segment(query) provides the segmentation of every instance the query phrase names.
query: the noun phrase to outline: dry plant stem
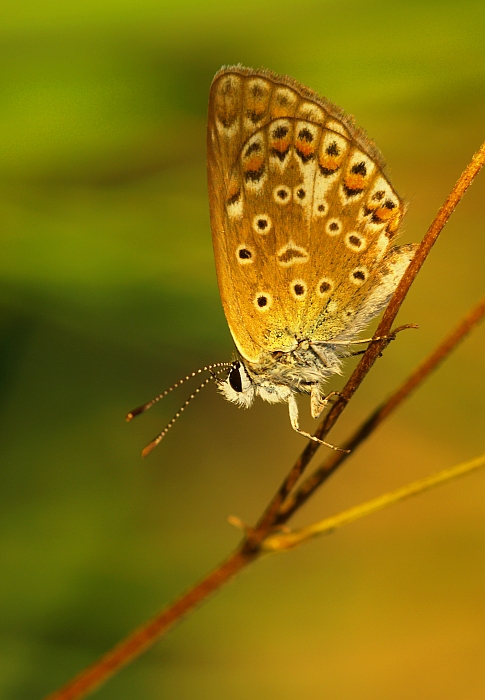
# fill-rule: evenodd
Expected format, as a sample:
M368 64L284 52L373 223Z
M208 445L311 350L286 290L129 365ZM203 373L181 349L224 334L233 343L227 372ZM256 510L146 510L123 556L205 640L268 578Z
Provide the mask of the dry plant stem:
M236 550L233 554L202 580L187 592L126 638L92 665L83 671L59 690L48 696L45 700L77 700L90 693L148 648L161 636L165 633L185 615L216 590L233 577L243 568L249 564L262 553L252 555Z
M185 615L245 567L263 554L261 544L278 522L280 509L318 447L317 443L309 442L289 474L261 517L256 528L247 532L242 544L231 556L194 587L119 644L58 691L48 696L47 700L77 700L84 697L149 647ZM424 238L391 301L374 336L386 336L411 284L440 232L457 204L485 161L485 143L474 156L470 164L461 176ZM347 403L388 341L382 340L370 344L343 391L343 397L337 401L315 433L321 440L334 424Z
M399 488L395 490L342 512L337 515L287 533L280 533L269 536L263 543L263 549L270 552L286 550L297 546L317 536L331 533L337 528L411 497L463 476L485 466L485 454L476 458L433 474Z
M423 362L416 369L392 395L373 412L370 416L342 446L346 449L353 450L369 436L446 358L454 349L485 316L485 296L464 318L456 328L448 335L431 355ZM302 484L296 493L288 497L282 505L277 519L277 523L285 523L295 511L301 507L315 491L350 455L342 452L332 455L309 477Z
M405 298L410 287L431 249L449 218L471 183L485 163L485 142L476 154L460 177L426 233L413 259L405 273L392 298L375 333L375 337L390 335L391 326ZM346 385L342 393L347 401L340 401L335 404L327 415L316 433L318 437L325 436L333 426L344 409L346 404L358 387L386 345L388 341L383 340L370 344Z
M411 285L446 223L466 191L485 163L485 143L483 143L455 184L450 194L440 209L425 235L391 300L373 337L389 336L392 324L404 300ZM255 529L250 535L249 540L253 547L257 548L266 535L275 524L283 522L288 518L279 516L282 505L319 447L314 441L308 443L283 483L260 519ZM381 340L370 344L341 393L341 397L333 406L315 432L316 437L323 440L334 425L357 389L389 341Z

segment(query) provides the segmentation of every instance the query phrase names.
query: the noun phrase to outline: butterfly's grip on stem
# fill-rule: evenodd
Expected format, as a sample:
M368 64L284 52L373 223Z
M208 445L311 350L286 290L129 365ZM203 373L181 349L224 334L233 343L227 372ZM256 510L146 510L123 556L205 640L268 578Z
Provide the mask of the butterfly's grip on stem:
M344 449L324 441L318 437L311 434L301 429L299 425L298 412L298 407L294 395L290 394L288 398L289 415L291 424L294 430L301 435L317 443L325 446L339 452L350 452L350 450ZM328 400L339 392L331 392L324 400L320 410L322 410Z
M387 341L388 343L394 340L397 334L402 331L408 329L417 329L420 327L415 324L406 324L401 326L400 326L393 330L387 335L379 336L368 338L346 341L339 343L336 341L332 341L333 344L337 345L341 344L346 346L351 345L367 343L374 343L380 341Z
M353 341L350 342L349 345L353 344L368 343L375 343L381 341L386 341L386 343L382 350L383 351L391 341L395 340L397 333L407 329L417 329L420 327L415 324L405 324L397 328L389 333L389 335L378 336L376 337ZM366 349L351 353L352 356L362 355L368 350ZM382 357L382 351L381 352L378 357Z

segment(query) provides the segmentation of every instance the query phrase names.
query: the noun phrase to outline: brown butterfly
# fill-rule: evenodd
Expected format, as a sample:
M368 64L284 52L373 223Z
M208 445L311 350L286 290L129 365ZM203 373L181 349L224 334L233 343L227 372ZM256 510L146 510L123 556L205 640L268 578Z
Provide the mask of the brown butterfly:
M234 66L221 69L214 78L210 92L207 141L209 198L214 251L221 299L239 359L233 363L226 380L217 382L225 398L248 409L257 395L271 403L288 402L291 425L300 435L321 442L299 428L296 394L310 394L312 416L317 419L325 404L323 385L330 375L341 372L341 361L368 322L385 307L417 249L415 245L390 247L404 212L403 204L383 172L384 163L378 150L339 108L289 77L277 75L269 71Z
M312 417L317 418L325 405L324 383L331 374L341 374L342 358L349 355L351 345L358 342L359 332L385 307L415 253L417 245L391 246L405 209L383 172L384 162L378 150L348 116L329 101L289 77L277 75L267 70L255 70L238 66L222 68L215 76L210 90L207 139L209 199L214 252L222 304L237 350L238 359L231 363L221 363L201 369L210 371L225 398L248 409L257 395L271 403L288 402L291 427L309 439L322 441L299 428L296 394L310 394ZM181 410L162 433L144 449L146 455L164 436ZM128 415L128 420L147 408L178 385ZM229 366L229 374L224 381L212 372Z

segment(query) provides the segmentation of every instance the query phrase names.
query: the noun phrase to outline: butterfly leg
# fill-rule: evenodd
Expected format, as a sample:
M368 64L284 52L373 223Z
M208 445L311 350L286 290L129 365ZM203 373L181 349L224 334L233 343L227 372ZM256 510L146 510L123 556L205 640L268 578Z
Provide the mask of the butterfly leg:
M337 451L345 452L349 452L349 450L345 450L341 448L337 447L314 436L302 430L299 425L298 418L298 407L297 402L293 394L290 394L288 398L289 414L291 424L293 429L300 434L305 437L313 441L328 447Z
M343 395L337 391L332 391L324 397L321 396L319 388L317 385L313 385L311 389L311 414L314 419L319 417L326 406L334 396L339 397Z
M370 343L374 343L376 342L385 340L389 342L396 339L396 334L404 330L411 329L418 329L419 326L415 324L405 324L394 329L387 335L370 338L359 339L353 340L337 341L333 340L332 344L336 346L343 345L341 346L347 347L351 345ZM354 355L363 354L365 350L350 354Z

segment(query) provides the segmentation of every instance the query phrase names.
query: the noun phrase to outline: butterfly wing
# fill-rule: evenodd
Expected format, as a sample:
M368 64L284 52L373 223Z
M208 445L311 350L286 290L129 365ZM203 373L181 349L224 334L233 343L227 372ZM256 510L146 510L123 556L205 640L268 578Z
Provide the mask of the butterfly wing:
M339 109L292 79L270 73L237 67L224 69L215 76L210 93L208 129L208 179L214 251L222 302L233 338L243 358L256 363L265 352L290 351L303 339L323 342L340 337L351 328L358 330L382 305L399 280L411 256L410 250L389 248L403 213L403 205L382 172L383 164L379 152Z

